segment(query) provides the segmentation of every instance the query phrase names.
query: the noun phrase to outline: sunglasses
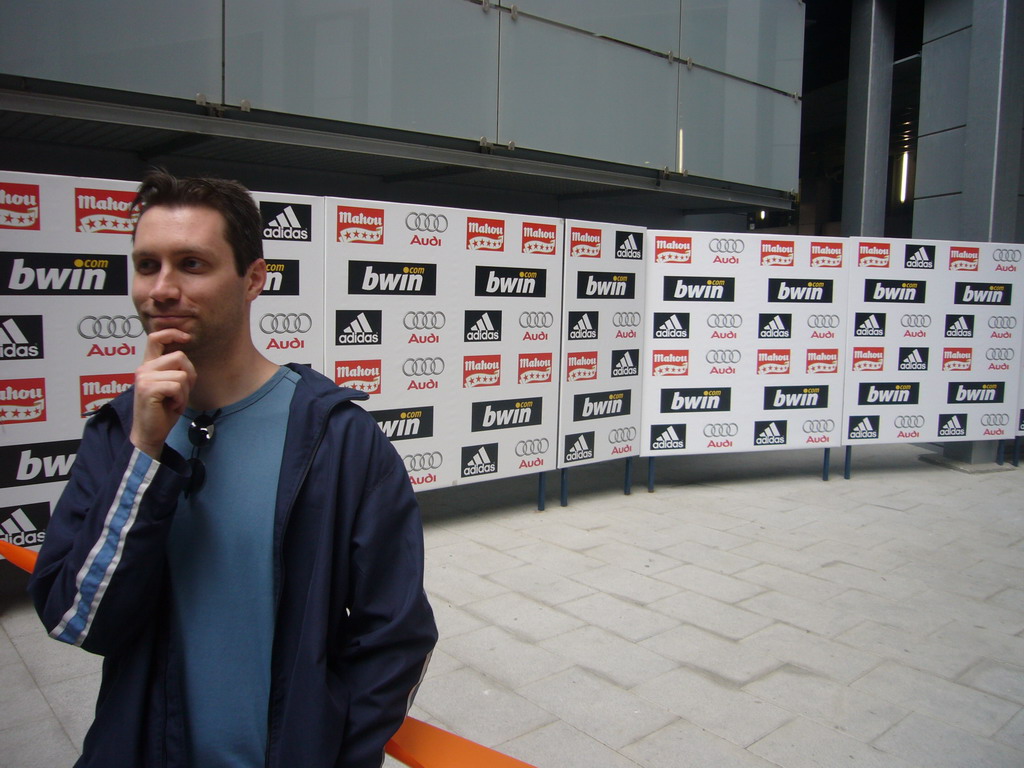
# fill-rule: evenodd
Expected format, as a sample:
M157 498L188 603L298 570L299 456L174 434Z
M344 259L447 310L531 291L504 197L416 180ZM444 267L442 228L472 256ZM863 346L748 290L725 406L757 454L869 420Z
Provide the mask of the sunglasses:
M215 421L220 413L220 408L212 414L203 413L196 417L189 426L187 434L189 442L193 447L192 455L187 462L190 469L190 478L184 490L184 494L186 498L200 490L205 483L206 475L205 465L198 455L200 448L212 441L215 431Z

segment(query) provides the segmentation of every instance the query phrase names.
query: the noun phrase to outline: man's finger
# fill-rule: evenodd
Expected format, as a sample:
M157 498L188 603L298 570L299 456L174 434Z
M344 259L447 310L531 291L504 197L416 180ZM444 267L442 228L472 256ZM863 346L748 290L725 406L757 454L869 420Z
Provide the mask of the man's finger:
M166 347L174 344L183 345L191 340L191 335L177 328L167 328L152 332L148 336L143 358L143 362L149 362L160 357L165 353Z

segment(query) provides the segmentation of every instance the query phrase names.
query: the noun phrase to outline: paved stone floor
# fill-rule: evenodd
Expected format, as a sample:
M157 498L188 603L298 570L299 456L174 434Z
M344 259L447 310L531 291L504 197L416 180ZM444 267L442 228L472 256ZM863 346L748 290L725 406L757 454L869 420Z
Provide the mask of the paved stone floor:
M820 451L798 451L657 460L656 492L646 492L646 460L637 460L633 494L623 495L621 462L572 470L569 506L558 505L558 475L550 472L546 512L536 512L536 480L499 481L423 494L428 584L442 636L412 714L542 768L918 767L1024 767L1024 469L968 474L920 460L928 449L907 445L857 448L850 481L834 456L831 481L821 481ZM70 766L87 727L98 681L98 659L46 638L27 603L7 581L0 610L0 767Z

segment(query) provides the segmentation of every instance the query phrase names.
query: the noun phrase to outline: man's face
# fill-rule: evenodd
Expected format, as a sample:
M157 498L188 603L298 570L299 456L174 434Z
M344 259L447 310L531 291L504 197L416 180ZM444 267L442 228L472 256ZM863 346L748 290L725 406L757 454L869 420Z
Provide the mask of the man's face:
M177 328L189 334L192 340L180 347L190 358L215 359L236 344L249 340L249 304L261 291L265 276L265 262L257 260L242 277L238 275L232 248L225 238L225 223L221 213L209 208L156 206L144 212L137 225L132 256L134 270L132 298L147 333L166 328Z

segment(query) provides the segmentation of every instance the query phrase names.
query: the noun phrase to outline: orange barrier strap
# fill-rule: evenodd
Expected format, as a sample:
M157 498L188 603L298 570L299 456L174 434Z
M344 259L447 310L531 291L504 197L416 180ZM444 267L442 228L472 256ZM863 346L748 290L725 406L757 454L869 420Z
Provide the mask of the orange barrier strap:
M14 565L30 573L34 570L38 555L35 551L0 540L0 556L4 557Z
M388 743L385 752L411 768L535 768L528 764L411 717L407 717L399 730Z

